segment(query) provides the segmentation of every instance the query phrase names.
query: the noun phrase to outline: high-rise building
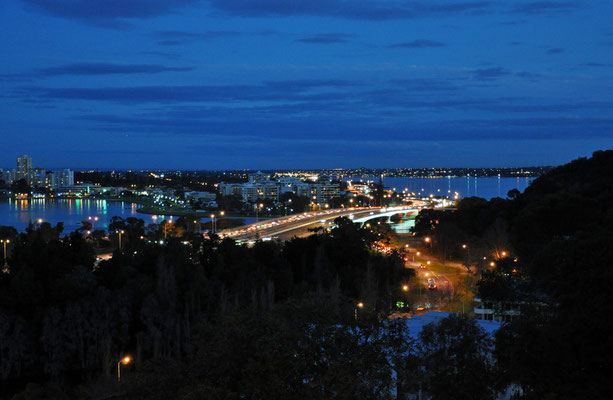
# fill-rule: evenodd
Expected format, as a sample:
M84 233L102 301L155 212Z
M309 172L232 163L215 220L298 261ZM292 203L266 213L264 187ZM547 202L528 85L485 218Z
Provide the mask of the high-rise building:
M29 182L30 180L30 172L32 169L32 158L26 155L22 155L22 156L17 158L17 179L24 179Z
M60 171L56 171L56 188L73 186L74 184L74 171L73 171L69 169L65 169Z
M47 186L47 174L45 169L43 168L35 168L30 170L28 183L32 187L43 187Z

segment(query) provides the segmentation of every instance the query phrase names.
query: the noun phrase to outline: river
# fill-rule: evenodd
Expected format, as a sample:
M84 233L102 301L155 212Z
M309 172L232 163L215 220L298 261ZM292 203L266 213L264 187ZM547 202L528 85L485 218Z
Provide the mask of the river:
M107 229L112 217L117 216L123 218L134 217L142 219L148 224L168 218L177 219L177 217L171 217L138 213L137 210L142 206L137 203L86 199L36 199L24 200L0 199L0 226L12 226L21 231L25 229L30 222L36 224L39 219L54 225L60 222L64 223L65 232L70 232L81 226L81 221L88 220L89 216L93 219L94 229ZM247 223L255 222L254 218L241 218ZM208 222L211 218L201 218L202 223Z
M136 212L140 205L135 203L100 200L80 199L36 199L24 200L2 199L0 203L0 225L13 226L19 230L25 229L30 221L34 223L41 219L54 225L60 222L64 223L65 231L72 231L81 225L81 221L88 220L88 217L99 218L94 223L94 229L107 229L112 216L141 218L148 224L168 217L143 214ZM495 197L505 197L509 190L516 189L523 191L530 183L529 178L507 178L489 177L485 178L464 177L460 178L384 178L383 183L387 188L401 191L406 189L410 192L420 193L426 196L431 194L438 195L453 195L456 191L460 197L476 196L488 199ZM408 220L395 227L398 232L408 232L413 221ZM254 218L244 218L246 223L254 222ZM208 222L209 218L202 218L201 222ZM353 178L354 182L361 178Z
M392 177L383 177L383 185L388 189L394 189L400 192L406 189L407 191L426 196L432 194L436 196L443 196L447 195L451 197L457 192L460 198L474 196L489 199L496 197L506 198L509 191L513 189L517 189L522 193L531 182L532 178L488 177L454 177L432 178ZM358 177L345 179L355 181L367 181L367 179ZM371 180L377 182L377 178L368 178Z

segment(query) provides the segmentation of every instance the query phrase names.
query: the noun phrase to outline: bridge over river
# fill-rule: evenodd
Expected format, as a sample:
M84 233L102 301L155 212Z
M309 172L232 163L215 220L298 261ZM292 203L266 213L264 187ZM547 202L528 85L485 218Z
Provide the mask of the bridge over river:
M414 202L409 206L387 207L358 207L346 209L339 209L308 212L275 219L268 219L238 228L229 229L218 232L219 236L232 238L240 242L251 242L258 239L267 240L275 239L286 240L296 236L304 236L311 233L310 229L321 227L327 228L333 226L335 218L346 217L358 223L364 223L371 219L394 216L399 214L403 216L416 215L420 209L425 206L425 202Z

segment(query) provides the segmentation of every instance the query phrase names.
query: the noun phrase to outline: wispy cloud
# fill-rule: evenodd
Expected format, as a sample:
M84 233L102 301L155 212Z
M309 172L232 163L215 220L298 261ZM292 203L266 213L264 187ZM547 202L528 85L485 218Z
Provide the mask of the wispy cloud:
M180 8L190 5L197 4L200 0L89 0L85 1L73 0L21 0L25 3L35 9L54 16L58 17L81 20L81 21L97 25L107 25L113 27L121 26L120 24L116 25L111 22L115 21L119 21L123 19L138 19L155 17L166 14Z
M171 30L165 30L163 31L157 31L153 33L153 36L158 39L158 44L166 46L170 46L179 45L188 42L200 40L207 41L222 38L242 36L243 32L224 30L226 31L216 31L194 32Z
M583 66L597 68L604 68L613 67L613 64L602 63L594 62L587 62L589 63L584 63L580 65Z
M323 88L331 89L338 88L354 87L360 83L344 80L307 80L271 81L255 85L211 85L159 86L122 87L82 88L20 88L21 93L38 94L39 97L53 99L102 101L124 103L169 103L188 102L249 101L325 101L333 98L338 95L330 92L321 92ZM312 94L311 89L319 89Z
M419 39L407 42L403 42L390 45L389 47L394 48L424 48L441 47L445 47L446 44L439 41L423 39Z
M356 37L356 34L334 33L325 33L323 34L318 34L305 37L297 39L297 42L313 44L325 44L344 43Z
M571 11L579 8L583 5L576 1L531 1L520 1L515 4L510 11L511 13L524 14L539 14L557 12Z
M123 64L101 63L76 63L36 70L36 74L43 77L49 77L63 75L103 75L126 74L132 74L172 72L180 72L194 70L190 67L171 67L160 65L136 64Z
M296 1L274 0L209 0L209 4L213 7L228 14L250 17L291 16L301 16L305 15L342 18L346 19L369 20L390 20L429 17L439 17L489 11L493 4L493 1L463 1L453 2L437 0L417 1L392 0L388 1L372 0L357 1L343 0L302 0Z

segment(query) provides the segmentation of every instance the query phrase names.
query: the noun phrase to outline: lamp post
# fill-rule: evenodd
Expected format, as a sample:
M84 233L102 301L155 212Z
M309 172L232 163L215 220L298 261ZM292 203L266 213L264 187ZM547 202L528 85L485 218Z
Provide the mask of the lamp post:
M122 247L121 241L122 235L124 232L125 234L124 230L116 230L115 232L119 234L119 249L123 248Z
M256 222L260 221L259 220L259 209L264 206L262 203L259 203L256 208Z
M354 310L354 316L356 321L357 321L358 313L358 309L362 309L364 306L365 305L361 302L359 302L358 304L357 302L356 308Z
M95 230L94 227L94 222L98 221L99 218L97 216L91 217L93 216L89 216L88 219L90 221L91 221L92 226L91 230L93 231Z
M211 221L211 227L212 233L215 233L215 215L213 214L210 215Z
M131 362L131 357L127 356L118 361L117 368L117 376L118 382L120 382L121 376L120 368L121 364L127 364Z
M6 247L7 249L7 244L11 242L10 241L9 239L0 239L0 242L3 243L3 247L4 251L3 256L4 254L4 271L2 272L7 272L8 270L7 252Z
M166 241L167 237L168 224L172 224L172 220L168 220L164 225L164 231L165 239Z

